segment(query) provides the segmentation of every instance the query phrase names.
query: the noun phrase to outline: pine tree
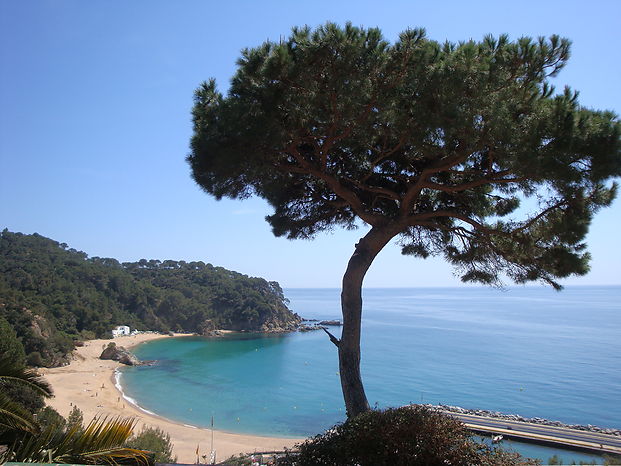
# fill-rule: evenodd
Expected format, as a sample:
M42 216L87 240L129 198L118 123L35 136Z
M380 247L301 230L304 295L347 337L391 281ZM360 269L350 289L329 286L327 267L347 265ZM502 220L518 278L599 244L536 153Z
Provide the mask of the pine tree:
M360 375L361 290L364 276L379 252L397 238L403 253L419 257L442 256L455 267L464 281L498 285L505 277L518 283L541 281L560 289L558 278L587 274L589 257L583 241L595 211L613 202L617 186L609 181L621 174L620 125L614 113L586 109L578 104L577 93L567 89L557 94L548 81L567 64L571 42L558 37L510 40L507 36L452 44L428 40L423 29L406 30L393 45L384 40L379 30L327 24L317 29L294 28L289 39L244 50L227 96L217 91L214 79L197 89L193 111L194 133L188 158L194 180L207 192L217 198L243 198L256 194L269 202L275 211L267 219L275 235L290 238L312 238L319 232L339 227L351 229L363 224L369 229L357 244L343 278L342 299L343 327L341 339L330 337L338 347L342 389L348 414L352 416L369 409Z
M83 414L81 410L75 405L74 405L68 416L66 420L66 429L69 430L75 429L78 430L84 430L83 423Z

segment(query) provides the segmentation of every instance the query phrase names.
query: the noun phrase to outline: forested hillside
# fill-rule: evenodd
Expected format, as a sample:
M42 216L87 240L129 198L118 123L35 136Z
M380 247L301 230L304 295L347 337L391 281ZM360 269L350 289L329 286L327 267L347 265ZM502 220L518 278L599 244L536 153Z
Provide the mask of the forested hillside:
M145 260L133 263L120 263L115 259L94 257L37 234L27 235L4 230L0 237L0 316L8 321L23 344L30 365L59 365L78 340L108 336L115 325L125 325L142 330L200 332L213 328L240 330L273 331L294 329L300 319L286 307L287 301L278 283L255 278L200 262Z

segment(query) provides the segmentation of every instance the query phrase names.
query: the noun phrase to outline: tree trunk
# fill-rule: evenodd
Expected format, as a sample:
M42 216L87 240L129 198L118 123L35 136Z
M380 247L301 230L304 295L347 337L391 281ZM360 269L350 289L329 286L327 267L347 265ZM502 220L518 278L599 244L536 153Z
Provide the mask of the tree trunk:
M343 320L342 335L338 344L339 364L341 384L348 418L353 417L370 409L365 393L360 373L360 347L362 304L362 285L364 276L378 253L398 232L392 229L373 227L360 241L349 261L342 283L341 301Z

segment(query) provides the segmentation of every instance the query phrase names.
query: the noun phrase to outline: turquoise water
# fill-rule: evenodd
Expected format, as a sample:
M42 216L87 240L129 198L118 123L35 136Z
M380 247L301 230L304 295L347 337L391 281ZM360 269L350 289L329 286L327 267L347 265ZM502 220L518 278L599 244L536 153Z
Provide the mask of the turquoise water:
M440 403L535 416L567 422L621 428L621 287L573 287L558 293L546 288L532 288L501 290L481 288L371 289L364 291L362 371L369 402L380 407L401 405L411 402ZM137 347L136 354L142 359L157 359L157 365L124 369L122 381L126 393L147 410L190 425L208 426L213 414L217 428L230 431L280 436L311 436L344 419L335 349L322 331L281 335L233 335L222 339L184 338L159 340ZM338 289L295 289L286 291L292 309L307 318L340 318Z

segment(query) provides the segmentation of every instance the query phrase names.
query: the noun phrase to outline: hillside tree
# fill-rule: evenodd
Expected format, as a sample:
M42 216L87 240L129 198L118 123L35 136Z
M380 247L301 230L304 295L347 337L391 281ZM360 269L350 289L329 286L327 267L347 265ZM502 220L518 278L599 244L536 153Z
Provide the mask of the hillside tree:
M589 257L584 241L593 213L614 200L617 185L611 180L621 174L620 123L613 112L586 109L578 104L577 93L567 88L557 93L549 81L565 66L570 54L570 41L558 37L511 40L505 35L460 43L440 43L426 38L424 29L408 29L391 45L378 30L329 23L318 28L294 28L289 38L243 50L226 97L218 91L213 79L197 88L193 110L194 131L188 160L195 181L216 199L261 196L275 209L266 219L276 235L291 239L308 238L337 227L366 229L350 258L343 277L341 300L343 319L342 338L330 337L338 348L341 383L348 417L369 410L360 374L360 343L363 278L378 253L390 242L397 241L403 253L419 257L441 256L454 266L463 281L497 285L508 279L518 283L540 281L560 289L558 278L587 274Z

